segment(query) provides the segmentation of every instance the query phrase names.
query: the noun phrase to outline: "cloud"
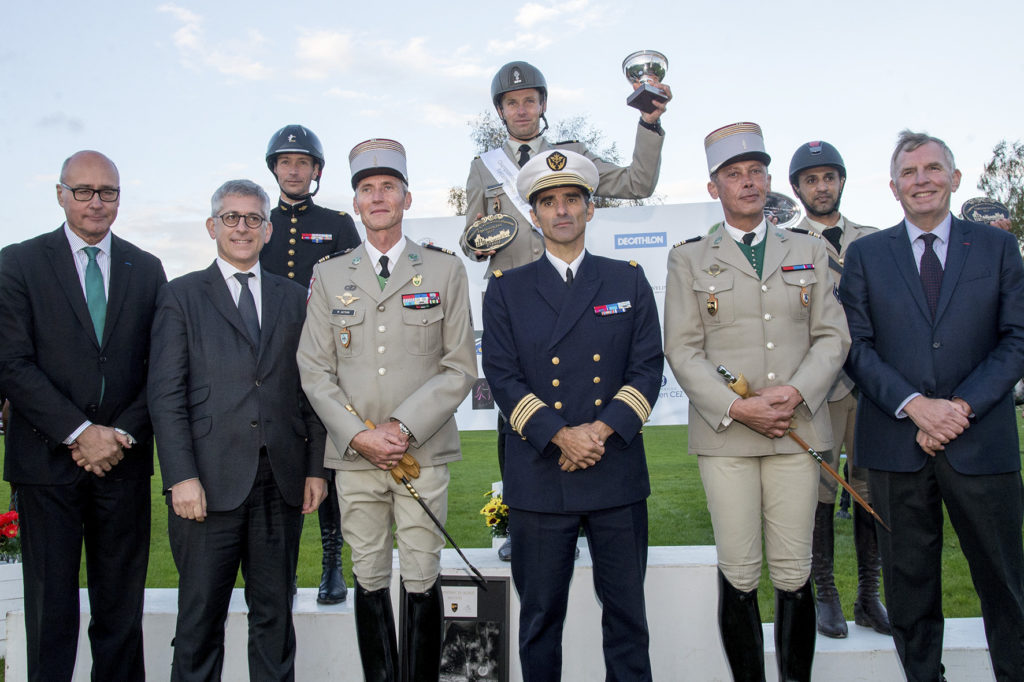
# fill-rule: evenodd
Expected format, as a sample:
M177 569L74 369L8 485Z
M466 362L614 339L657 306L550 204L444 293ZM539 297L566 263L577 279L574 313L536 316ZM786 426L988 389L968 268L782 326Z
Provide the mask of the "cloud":
M157 11L169 14L182 24L172 35L172 40L180 55L182 62L186 67L196 69L211 68L225 75L252 80L267 80L272 74L272 70L265 66L250 53L257 52L267 42L264 36L256 29L247 29L245 39L221 40L216 47L206 43L203 27L203 17L185 8L169 3L158 6Z
M520 8L514 19L515 24L521 28L515 37L505 40L492 40L487 43L488 52L500 54L511 52L534 51L543 49L557 42L564 42L567 36L583 32L596 23L613 24L621 13L621 9L613 6L594 4L589 0L565 0L544 3L534 2L527 3Z
M51 113L38 119L36 125L42 128L63 128L72 133L79 133L84 129L84 125L81 119L74 117L70 117L62 112Z
M356 53L351 35L329 30L321 30L305 33L299 37L296 55L301 65L297 72L299 77L309 79L322 79L334 72L346 70L353 61Z

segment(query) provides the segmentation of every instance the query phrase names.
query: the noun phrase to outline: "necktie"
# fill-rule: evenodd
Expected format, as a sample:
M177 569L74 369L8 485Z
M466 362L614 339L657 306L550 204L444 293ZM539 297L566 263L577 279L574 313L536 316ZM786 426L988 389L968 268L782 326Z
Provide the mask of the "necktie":
M528 161L530 157L530 145L524 144L519 147L519 155L518 164L520 168L524 166Z
M833 226L824 230L822 234L834 247L837 252L841 252L841 247L842 229L837 226Z
M102 274L96 258L100 248L93 246L86 246L84 250L88 258L85 277L85 288L87 305L98 342L102 343L106 312L106 298Z
M388 266L389 259L387 255L382 255L379 260L380 266L381 266L380 273L380 277L387 279L390 277L390 272Z
M241 290L238 301L238 308L245 326L254 344L258 345L260 338L260 331L259 320L255 304L254 297L249 287L249 279L254 277L254 273L237 273L233 275L241 285Z
M573 282L574 278L573 272L571 267L566 268L566 285L571 286Z
M935 234L927 233L918 237L924 242L925 248L920 263L920 274L927 301L933 318L936 311L942 281L943 269L938 257L933 248L933 243L937 238Z
M743 243L747 246L752 246L755 236L754 232L747 232L742 238Z

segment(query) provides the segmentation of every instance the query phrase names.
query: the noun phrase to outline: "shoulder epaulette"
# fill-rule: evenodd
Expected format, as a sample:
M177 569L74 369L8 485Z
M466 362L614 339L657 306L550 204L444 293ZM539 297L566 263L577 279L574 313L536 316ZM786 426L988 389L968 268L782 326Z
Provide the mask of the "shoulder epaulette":
M342 216L344 216L348 214L344 211L338 211L338 214Z
M679 242L673 245L673 249L682 245L696 242L700 241L705 238L703 235L698 235L700 236L693 237Z
M492 271L492 273L493 277L498 278L502 277L503 273L501 269L496 269Z
M554 145L574 144L579 142L579 140L575 139L569 139L571 140L566 140L555 142Z
M785 228L789 231L800 234L804 234L813 237L821 239L822 235L816 232L803 228L791 227L789 228Z
M638 265L637 261L633 260L629 260L629 265L635 268L639 266Z
M454 251L431 243L423 244L425 248L445 253L454 256L456 255Z
M351 251L357 247L352 246L346 249L329 254L324 256L317 261L317 263L323 263L335 257L347 254Z

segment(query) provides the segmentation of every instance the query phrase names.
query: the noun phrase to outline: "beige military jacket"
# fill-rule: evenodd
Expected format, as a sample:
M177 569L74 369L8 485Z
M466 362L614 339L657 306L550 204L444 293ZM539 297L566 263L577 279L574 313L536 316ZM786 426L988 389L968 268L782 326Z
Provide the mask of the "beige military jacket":
M485 215L503 213L513 216L518 222L518 234L512 242L492 257L485 276L489 278L494 269L506 270L538 260L544 252L544 238L533 226L528 215L522 215L480 158L476 157L472 162L466 185L466 228L474 222L478 213ZM552 145L543 139L539 151L555 148L566 149L582 154L594 162L598 170L600 180L597 193L605 198L642 199L652 195L659 179L661 151L665 136L638 125L632 160L629 166L621 167L602 160L577 141ZM513 162L518 158L518 153L507 140L502 148ZM475 258L474 250L467 245L464 238L459 242L468 257Z
M347 447L355 435L367 427L343 407L350 402L361 416L378 424L394 418L404 423L413 434L411 453L423 467L461 459L459 440L454 414L476 379L476 355L465 268L458 256L419 245L406 238L405 248L383 292L363 244L346 254L321 263L314 268L306 316L297 355L303 389L328 432L325 467L346 470L374 468L370 462Z
M841 216L839 225L843 230L843 236L841 242L841 251L837 252L831 242L820 234L820 225L814 224L805 215L799 224L790 229L804 230L811 236L820 238L826 249L830 258L830 268L837 287L841 280L841 271L847 250L850 244L862 237L878 230L874 227L865 226L854 223L845 217ZM841 369L828 397L829 402L838 401L850 393L854 386L854 381Z
M848 351L850 339L843 310L835 297L825 249L822 241L768 225L761 280L722 224L718 222L705 238L674 247L669 255L665 307L665 354L673 373L689 399L689 452L702 455L754 456L801 452L801 448L790 438L769 439L735 420L724 426L730 405L737 397L715 369L721 363L734 374L744 374L753 392L768 386L793 385L805 399L795 412L793 423L799 435L817 450L832 447L831 427L825 400Z

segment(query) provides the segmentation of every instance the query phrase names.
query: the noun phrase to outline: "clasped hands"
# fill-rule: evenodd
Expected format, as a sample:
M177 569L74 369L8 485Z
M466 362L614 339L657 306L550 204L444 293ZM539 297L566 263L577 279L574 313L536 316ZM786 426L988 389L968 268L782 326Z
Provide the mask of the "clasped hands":
M795 409L803 400L799 391L791 385L767 387L755 392L752 396L738 399L733 402L729 410L729 417L745 425L768 438L779 438L785 436L789 429Z
M558 462L561 471L571 472L597 465L604 453L604 445L608 437L614 432L612 428L602 421L597 420L593 422L571 427L563 427L552 437L551 442L559 448L561 452Z
M403 478L416 479L419 475L419 464L408 452L410 438L402 432L398 421L391 421L357 433L348 445L378 468L390 472L398 483Z
M959 436L970 426L969 417L972 412L970 405L960 398L949 400L928 398L918 394L902 409L918 428L916 442L928 455L934 457L938 451L944 450L944 445Z
M91 423L76 439L69 447L73 459L78 466L97 476L102 477L123 459L125 450L131 448L131 442L128 436L117 432L114 428Z

